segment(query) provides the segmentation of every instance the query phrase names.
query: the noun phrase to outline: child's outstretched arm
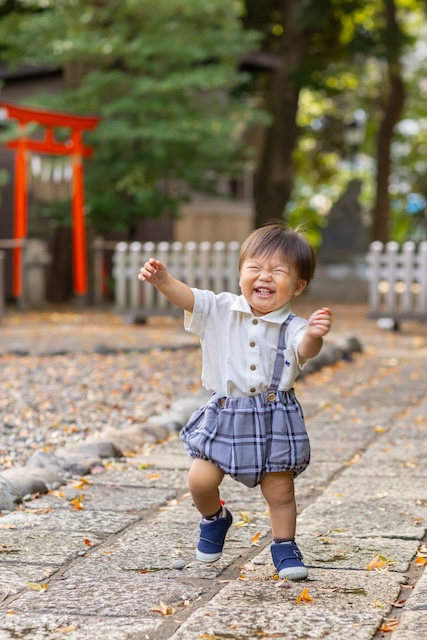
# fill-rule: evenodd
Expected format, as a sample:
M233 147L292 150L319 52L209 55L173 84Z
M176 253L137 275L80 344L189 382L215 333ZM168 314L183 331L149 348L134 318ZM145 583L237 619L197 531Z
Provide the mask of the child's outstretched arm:
M154 258L150 258L140 270L138 277L140 281L151 283L171 302L180 308L187 311L192 312L194 305L194 294L190 287L184 283L174 278L167 270L166 265Z
M298 350L300 357L305 360L315 357L320 351L323 344L323 336L327 334L331 328L332 318L332 313L329 308L323 307L312 314L309 318L305 334L299 345Z

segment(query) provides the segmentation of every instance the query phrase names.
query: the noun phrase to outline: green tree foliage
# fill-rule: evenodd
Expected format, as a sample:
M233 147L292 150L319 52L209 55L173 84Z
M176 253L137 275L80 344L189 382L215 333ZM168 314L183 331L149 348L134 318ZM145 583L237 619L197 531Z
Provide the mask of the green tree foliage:
M325 202L338 195L348 174L342 161L352 152L346 146L343 133L348 121L359 108L367 114L366 138L361 149L366 160L371 156L373 167L362 176L368 184L366 205L372 215L376 236L385 240L393 229L390 219L389 188L396 172L400 172L399 163L408 163L408 156L401 158L390 150L398 132L396 126L401 118L408 117L411 107L403 105L405 88L408 92L408 69L402 62L423 34L415 25L426 7L422 0L348 0L344 3L340 0L270 0L260 3L255 0L246 0L245 24L250 27L258 25L263 34L262 47L263 59L258 53L258 59L268 65L268 71L257 75L257 84L264 91L266 107L273 115L256 182L256 203L258 224L271 216L282 216L287 208L295 216L295 205L302 202L301 216L312 215L307 202L321 192ZM415 94L419 87L413 83ZM424 71L420 69L418 78Z
M242 168L243 149L241 138L246 126L259 117L250 104L238 95L245 88L246 77L238 71L238 60L243 52L256 47L257 37L254 30L243 31L239 16L240 2L223 0L74 0L16 0L14 10L0 20L0 49L10 62L37 64L41 63L64 69L64 90L60 95L40 98L38 104L75 113L97 114L102 118L99 127L85 138L94 147L95 155L86 165L86 195L89 217L99 232L113 228L130 228L141 216L154 217L166 212L173 215L190 190L209 188L209 172L237 172Z

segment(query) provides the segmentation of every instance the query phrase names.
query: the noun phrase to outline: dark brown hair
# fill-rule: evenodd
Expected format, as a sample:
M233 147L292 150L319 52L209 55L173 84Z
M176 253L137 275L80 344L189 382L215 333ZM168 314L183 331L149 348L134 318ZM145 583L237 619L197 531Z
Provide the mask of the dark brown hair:
M241 247L238 265L239 271L243 263L249 258L260 255L269 257L277 252L283 260L294 266L297 270L298 278L304 280L308 283L312 280L316 266L316 258L314 250L300 228L293 229L282 223L274 223L259 228L252 232L244 242Z

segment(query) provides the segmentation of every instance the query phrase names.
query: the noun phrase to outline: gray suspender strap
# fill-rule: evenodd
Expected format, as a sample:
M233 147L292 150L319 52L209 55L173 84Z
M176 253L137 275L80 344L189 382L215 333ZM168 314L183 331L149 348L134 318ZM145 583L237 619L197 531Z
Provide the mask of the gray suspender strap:
M286 331L291 321L296 317L292 312L288 317L283 323L281 327L279 337L279 341L273 373L272 380L270 385L269 390L274 392L278 390L279 383L281 378L284 365L284 353L283 353L286 348L286 339L285 337Z

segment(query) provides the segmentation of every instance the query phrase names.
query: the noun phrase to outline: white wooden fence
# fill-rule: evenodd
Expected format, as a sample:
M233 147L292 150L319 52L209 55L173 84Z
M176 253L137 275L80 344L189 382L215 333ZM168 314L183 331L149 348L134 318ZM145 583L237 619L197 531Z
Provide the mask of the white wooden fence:
M221 242L210 243L206 242L197 243L163 242L156 244L152 242L141 243L137 242L130 243L120 242L116 246L113 258L113 273L115 284L115 306L118 312L129 314L134 319L143 319L152 315L173 315L181 312L172 305L150 284L140 282L137 276L142 265L151 257L155 257L165 263L173 276L192 287L211 290L217 293L224 291L239 293L238 261L240 246L238 242L225 243Z
M384 317L396 319L410 319L427 320L427 241L420 242L418 245L411 241L406 242L400 245L396 242L382 243L378 241L371 243L367 257L368 267L369 293L369 316L379 318Z

